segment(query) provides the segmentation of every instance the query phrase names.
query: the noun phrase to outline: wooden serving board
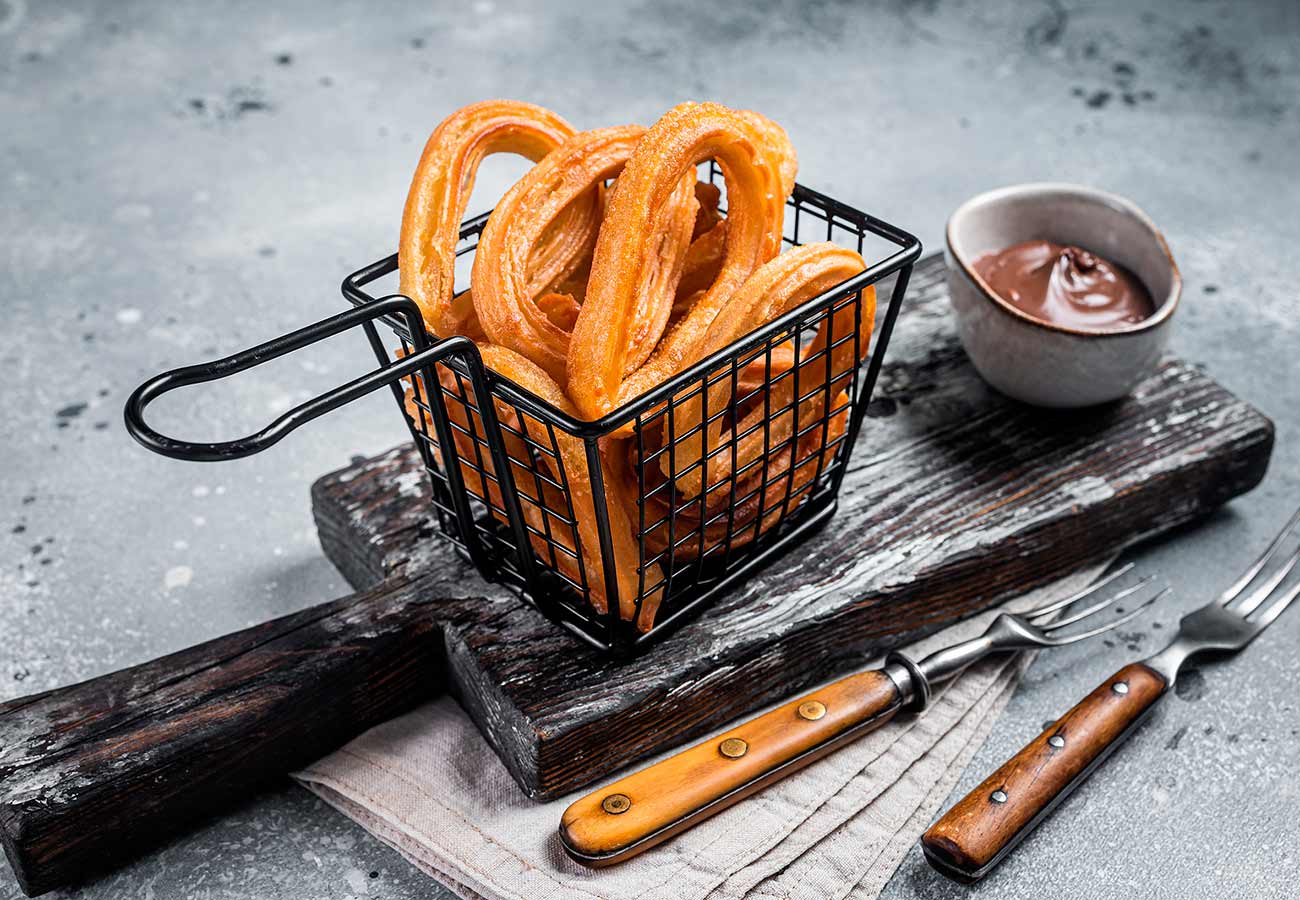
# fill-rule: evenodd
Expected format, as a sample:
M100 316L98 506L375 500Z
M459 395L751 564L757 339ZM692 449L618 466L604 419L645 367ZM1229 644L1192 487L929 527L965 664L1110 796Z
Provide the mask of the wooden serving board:
M776 561L640 659L622 663L605 660L499 586L487 583L442 540L431 518L427 485L414 449L406 446L324 477L312 489L316 519L325 551L357 589L412 582L437 595L474 598L431 605L446 688L460 700L529 797L548 800L588 784L658 751L680 744L750 710L862 665L873 655L1205 514L1260 482L1269 461L1275 429L1267 418L1186 362L1170 359L1123 402L1088 411L1046 412L1019 405L989 390L970 366L957 340L947 304L943 260L933 256L918 264L833 520L783 560Z

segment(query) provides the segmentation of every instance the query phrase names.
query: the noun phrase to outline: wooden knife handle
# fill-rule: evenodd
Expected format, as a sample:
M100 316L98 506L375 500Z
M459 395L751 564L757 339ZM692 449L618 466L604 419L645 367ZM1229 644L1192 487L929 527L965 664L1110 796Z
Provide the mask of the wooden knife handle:
M964 883L981 878L1059 802L1065 798L1133 729L1167 688L1164 677L1143 663L1135 663L1122 668L1002 766L938 820L922 837L923 852L938 871Z
M253 790L332 750L369 727L406 710L441 691L443 647L430 606L440 601L426 583L393 580L381 586L222 637L144 664L77 684L0 704L0 840L23 891L32 896L85 879L124 862L207 815L247 799Z
M879 669L844 678L620 780L573 803L563 815L559 833L566 850L575 860L594 867L617 863L654 846L891 719L900 707L901 697L893 680Z

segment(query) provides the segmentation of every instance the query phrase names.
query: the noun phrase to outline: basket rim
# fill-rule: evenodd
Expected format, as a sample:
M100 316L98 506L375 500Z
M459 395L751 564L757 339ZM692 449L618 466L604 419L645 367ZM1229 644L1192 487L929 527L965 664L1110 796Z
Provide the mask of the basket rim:
M814 308L830 305L915 263L922 253L922 243L913 234L797 182L790 199L811 203L826 212L828 223L839 217L846 225L867 231L895 245L899 249L864 270L755 329L597 419L587 421L570 415L483 363L474 350L475 361L489 381L489 386L503 391L508 399L534 414L539 414L577 439L599 439L618 432L648 410L669 400L684 388L705 378L733 357L753 349L774 334L786 328ZM396 294L377 297L363 289L366 285L397 270L398 254L394 252L347 275L342 284L342 294L358 308ZM480 232L491 214L491 210L463 222L459 237L462 241ZM409 330L398 320L384 316L385 323L402 339L411 341ZM465 365L462 359L450 357L441 364L457 367ZM434 344L446 339L429 333Z

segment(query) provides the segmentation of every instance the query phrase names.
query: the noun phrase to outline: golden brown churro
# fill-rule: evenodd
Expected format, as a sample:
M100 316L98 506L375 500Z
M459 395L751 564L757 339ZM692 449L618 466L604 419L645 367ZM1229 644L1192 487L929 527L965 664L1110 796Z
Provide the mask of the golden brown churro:
M721 197L721 190L714 184L709 182L697 181L694 189L696 200L699 206L692 232L692 241L698 238L722 220L719 209Z
M586 568L586 583L593 598L603 603L606 597L605 565L602 559L591 481L583 441L558 430L551 430L544 424L525 414L520 416L522 429L535 443L543 447L551 447L550 435L554 433L554 445L559 457L559 464L548 454L538 454L553 471L557 481L566 483L576 519L582 557ZM634 617L639 588L639 549L634 539L625 503L610 501L607 505L613 555L612 563L618 594L615 603L623 619L630 620ZM562 390L544 370L524 357L507 348L488 345L480 348L484 364L563 412L573 416L576 411Z
M537 246L571 202L591 191L602 189L604 181L620 173L645 130L637 125L584 131L565 141L530 170L498 203L478 240L471 281L474 306L483 329L490 341L511 349L540 366L560 385L565 383L570 329L558 326L535 299L528 283L528 264Z
M561 117L541 107L516 101L492 100L463 107L440 123L429 138L411 184L403 216L399 246L400 290L419 304L429 330L441 337L476 331L469 321L474 307L468 302L453 304L455 253L461 227L479 164L488 153L513 152L537 162L574 132ZM573 255L579 254L584 232L594 232L599 223L598 198L592 196L585 205L575 206L548 246L548 255L537 263L539 277L549 281L561 276L574 265Z
M698 394L680 403L674 418L674 428L682 437L675 443L674 463L679 488L687 497L697 495L705 486L714 491L732 470L734 442L734 465L739 469L768 449L788 441L795 424L795 381L804 400L797 406L798 417L804 424L816 418L828 393L838 389L838 382L855 364L853 341L847 339L830 351L825 348L854 332L854 308L851 303L822 324L796 374L784 374L774 384L763 407L735 427L738 438L722 441L723 417L712 417L702 430L696 431L703 414L703 403ZM700 352L703 357L731 343L769 321L862 272L866 265L857 252L826 242L801 246L777 257L756 271L720 310L702 340ZM863 291L861 349L866 352L874 320L874 288ZM723 378L710 385L707 395L708 410L723 410L731 390L731 380ZM709 452L705 466L691 466L702 457L702 442ZM764 417L769 417L768 428L750 428ZM809 399L807 394L825 385L824 391ZM832 339L826 335L833 326L836 333ZM669 465L665 456L660 465Z
M693 240L687 251L682 275L677 287L676 300L673 311L675 319L685 315L699 298L716 280L722 265L726 246L727 223L723 218Z
M757 114L737 112L712 103L686 103L673 108L648 130L631 157L609 202L597 241L587 294L572 335L568 370L571 399L585 417L598 418L697 360L700 340L716 312L754 270L777 254L780 246L785 196L783 172L793 166L794 153L777 125L759 127ZM724 173L728 199L726 251L716 280L666 336L643 366L626 375L639 288L656 265L669 225L671 195L700 162L716 158Z
M771 528L800 503L816 475L828 465L847 427L848 394L841 392L834 397L823 436L822 429L813 429L796 441L775 449L765 460L751 460L739 479L727 484L728 490L715 492L709 499L680 504L673 516L664 491L655 490L667 482L652 462L638 468L634 446L630 448L628 473L642 472L647 500L643 502L645 527L642 533L649 562L670 565L693 560L701 554L740 549ZM627 491L635 497L640 487L634 474L627 474Z
M425 149L405 206L400 249L401 290L416 300L432 333L471 336L493 378L509 380L570 419L596 420L796 307L860 274L865 267L859 254L825 242L781 253L785 201L793 190L798 161L783 128L759 114L708 103L681 103L647 129L630 125L575 133L558 115L525 103L490 101L461 109L438 126ZM679 563L745 547L806 501L838 451L847 429L850 381L870 341L876 294L867 286L823 312L816 332L781 334L697 384L623 426L585 440L493 392L493 407L530 540L538 559L580 590L597 613L611 611L649 631ZM438 449L439 463L458 467L467 490L504 521L502 489L480 417L484 402L444 363L436 371L452 427L451 446ZM480 160L494 152L518 152L536 163L500 200L477 239L470 290L453 294L454 265L461 221ZM714 160L726 182L726 214L719 186L696 179L698 166ZM408 412L430 432L427 405L415 403L418 375L407 394ZM595 489L589 464L597 461L602 489Z

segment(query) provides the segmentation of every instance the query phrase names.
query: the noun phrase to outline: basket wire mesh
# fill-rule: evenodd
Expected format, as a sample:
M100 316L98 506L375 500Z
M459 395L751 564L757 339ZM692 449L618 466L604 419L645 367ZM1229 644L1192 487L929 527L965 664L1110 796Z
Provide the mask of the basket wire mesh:
M429 477L433 509L442 534L490 580L502 583L591 645L609 652L640 650L830 518L921 244L912 235L798 184L788 202L784 240L787 247L824 239L855 249L869 260L866 271L781 316L594 423L578 420L485 366L471 341L443 347L438 363L406 378L394 391ZM611 509L627 511L636 547L635 598L620 597L616 555ZM360 308L379 301L366 288L397 270L396 254L349 275L343 294ZM391 354L371 322L364 325L382 369L418 351L406 322L385 315L401 346ZM590 480L597 549L583 546L581 515L574 502L575 478ZM461 264L470 260L488 215L466 222L457 251ZM877 312L869 356L862 344L862 324ZM710 162L701 177L721 183L721 170ZM888 301L875 308L876 286L888 289ZM604 578L588 562L597 553Z

